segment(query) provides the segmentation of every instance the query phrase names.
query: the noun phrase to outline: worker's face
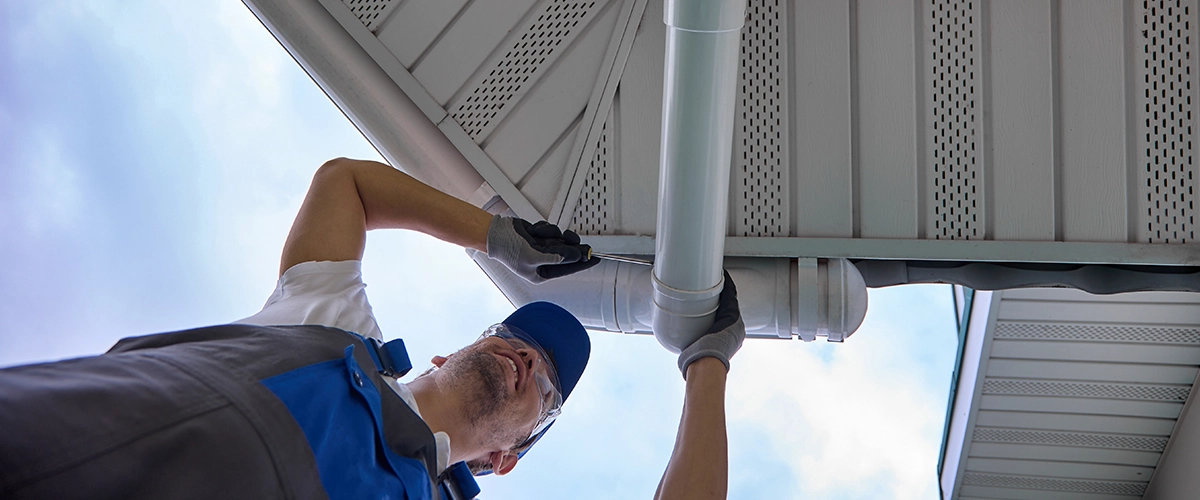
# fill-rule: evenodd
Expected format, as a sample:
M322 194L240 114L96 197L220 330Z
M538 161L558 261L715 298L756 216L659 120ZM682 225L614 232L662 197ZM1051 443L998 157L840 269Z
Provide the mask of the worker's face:
M536 350L518 347L498 337L486 337L446 358L435 358L434 363L440 366L440 375L448 380L456 391L464 395L463 412L476 430L482 434L482 441L500 451L499 460L493 460L496 473L506 472L511 466L505 467L504 453L526 440L539 420L545 405L543 395L536 381L536 374L546 372L546 362Z

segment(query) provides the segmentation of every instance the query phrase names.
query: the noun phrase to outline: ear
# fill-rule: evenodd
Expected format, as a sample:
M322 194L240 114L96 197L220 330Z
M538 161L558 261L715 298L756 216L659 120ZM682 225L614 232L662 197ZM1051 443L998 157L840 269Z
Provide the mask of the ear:
M510 472L517 465L519 458L517 454L512 452L501 452L497 451L491 453L492 471L498 475L504 475Z
M436 367L441 368L445 363L448 359L448 357L439 356L435 356L431 359L431 363Z

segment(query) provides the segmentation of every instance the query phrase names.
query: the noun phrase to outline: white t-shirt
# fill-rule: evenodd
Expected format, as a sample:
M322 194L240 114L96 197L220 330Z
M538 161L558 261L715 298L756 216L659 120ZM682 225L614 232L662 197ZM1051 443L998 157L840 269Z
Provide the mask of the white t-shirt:
M309 261L294 265L279 278L276 288L260 312L236 323L262 325L319 325L333 327L383 341L382 335L373 315L365 290L366 286L362 281L360 261L316 262Z
M318 325L336 328L384 341L365 292L366 285L362 282L361 261L311 261L297 264L285 271L278 281L276 288L260 312L234 323L267 326L296 325ZM434 434L436 444L438 475L447 467L450 451L449 436L444 432L438 432ZM382 378L417 415L421 415L411 390L390 376Z

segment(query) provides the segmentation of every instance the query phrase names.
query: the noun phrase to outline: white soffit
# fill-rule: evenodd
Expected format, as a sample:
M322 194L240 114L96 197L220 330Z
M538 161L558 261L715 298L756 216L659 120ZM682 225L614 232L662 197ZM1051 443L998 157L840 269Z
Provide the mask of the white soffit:
M990 304L977 296L955 402L952 409L945 464L940 472L944 494L954 493L952 498L1056 499L1060 498L1141 499L1172 436L1200 368L1200 293L1150 292L1098 296L1068 289L1025 289L994 292ZM1190 443L1177 443L1174 453L1184 456L1196 453L1194 437Z
M842 2L765 0L751 3L743 36L743 61L736 115L728 235L746 240L730 246L731 254L1047 262L1072 262L1082 244L1091 262L1196 265L1200 255L1193 247L1197 187L1194 117L1197 95L1197 1L1048 0L1000 2L931 0ZM522 216L539 215L588 235L605 235L597 250L646 254L638 235L653 235L656 213L664 35L660 0L342 0L393 58L421 87L415 102L433 101L449 116L438 125L489 182ZM975 244L946 247L915 244L891 250L889 242L917 242L967 239Z

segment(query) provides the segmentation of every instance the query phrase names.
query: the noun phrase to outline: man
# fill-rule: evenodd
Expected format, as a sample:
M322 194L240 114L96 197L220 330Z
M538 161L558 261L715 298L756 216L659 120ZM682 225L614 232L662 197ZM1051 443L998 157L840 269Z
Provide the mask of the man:
M494 216L433 189L388 166L374 162L337 159L320 167L283 248L278 286L260 313L233 324L123 340L103 356L0 370L0 498L424 498L473 496L477 491L467 472L506 474L547 431L584 370L591 349L586 332L573 316L551 303L526 304L462 351L432 358L434 369L406 385L395 381L410 366L402 342L384 342L367 300L359 269L367 230L385 228L413 229L488 254L533 283L580 271L598 263L575 235L548 224ZM725 452L723 397L728 361L744 336L731 280L712 331L680 355L680 367L687 381L685 408L675 451L657 494L662 497L724 496Z

